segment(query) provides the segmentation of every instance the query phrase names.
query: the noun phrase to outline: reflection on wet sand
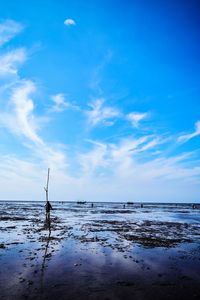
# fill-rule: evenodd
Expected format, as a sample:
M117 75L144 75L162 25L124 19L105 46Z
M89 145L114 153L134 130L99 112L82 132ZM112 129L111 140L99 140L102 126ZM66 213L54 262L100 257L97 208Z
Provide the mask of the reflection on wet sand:
M199 286L200 278L199 272L200 266L200 210L192 208L192 205L151 205L145 204L143 208L138 204L126 204L124 209L123 203L96 203L92 205L88 203L81 204L73 203L54 203L50 222L45 222L40 218L44 213L43 203L5 203L0 203L0 298L12 300L55 299L108 299L112 300L129 299L151 300L156 299L188 299L192 300L200 298Z
M41 300L43 297L45 288L44 285L45 271L46 263L46 259L48 256L48 249L50 241L51 235L51 220L50 218L46 218L44 224L44 228L48 230L48 235L46 239L46 242L44 254L41 268L41 280L40 278L41 284Z

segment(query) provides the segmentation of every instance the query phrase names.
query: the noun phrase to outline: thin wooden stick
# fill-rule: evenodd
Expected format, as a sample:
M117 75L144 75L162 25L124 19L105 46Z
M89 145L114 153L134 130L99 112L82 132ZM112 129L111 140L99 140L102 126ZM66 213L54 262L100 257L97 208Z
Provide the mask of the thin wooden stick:
M47 184L45 188L44 186L44 189L46 193L46 203L48 200L48 190L49 182L50 168L48 168L47 180Z
M47 186L45 187L47 187L47 191L48 191L49 179L50 172L50 168L48 168L47 182Z

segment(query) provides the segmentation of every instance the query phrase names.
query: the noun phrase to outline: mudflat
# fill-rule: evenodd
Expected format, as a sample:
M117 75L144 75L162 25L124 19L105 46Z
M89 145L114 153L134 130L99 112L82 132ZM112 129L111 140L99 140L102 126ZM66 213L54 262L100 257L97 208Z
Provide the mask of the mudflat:
M118 299L200 299L200 209L194 209L188 204L146 204L142 207L138 204L106 203L96 203L52 202L53 209L50 222L45 220L44 203L40 202L2 202L0 204L0 299L12 300L27 299L101 299L109 300Z

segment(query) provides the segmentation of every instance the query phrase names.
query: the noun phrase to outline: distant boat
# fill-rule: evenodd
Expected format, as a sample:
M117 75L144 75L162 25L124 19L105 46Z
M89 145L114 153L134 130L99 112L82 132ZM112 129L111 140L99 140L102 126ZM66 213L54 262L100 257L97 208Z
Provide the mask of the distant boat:
M77 201L77 204L86 204L86 201Z
M128 206L129 205L135 204L132 202L127 202Z

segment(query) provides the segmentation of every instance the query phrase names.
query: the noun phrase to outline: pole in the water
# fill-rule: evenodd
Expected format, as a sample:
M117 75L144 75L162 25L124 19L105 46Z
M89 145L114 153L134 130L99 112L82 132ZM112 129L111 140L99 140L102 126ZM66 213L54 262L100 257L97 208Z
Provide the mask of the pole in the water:
M50 203L48 199L48 190L49 182L50 168L48 168L47 181L46 187L44 187L44 189L46 193L46 206L45 204L46 212L46 219L49 220L50 220L50 211L52 208Z

